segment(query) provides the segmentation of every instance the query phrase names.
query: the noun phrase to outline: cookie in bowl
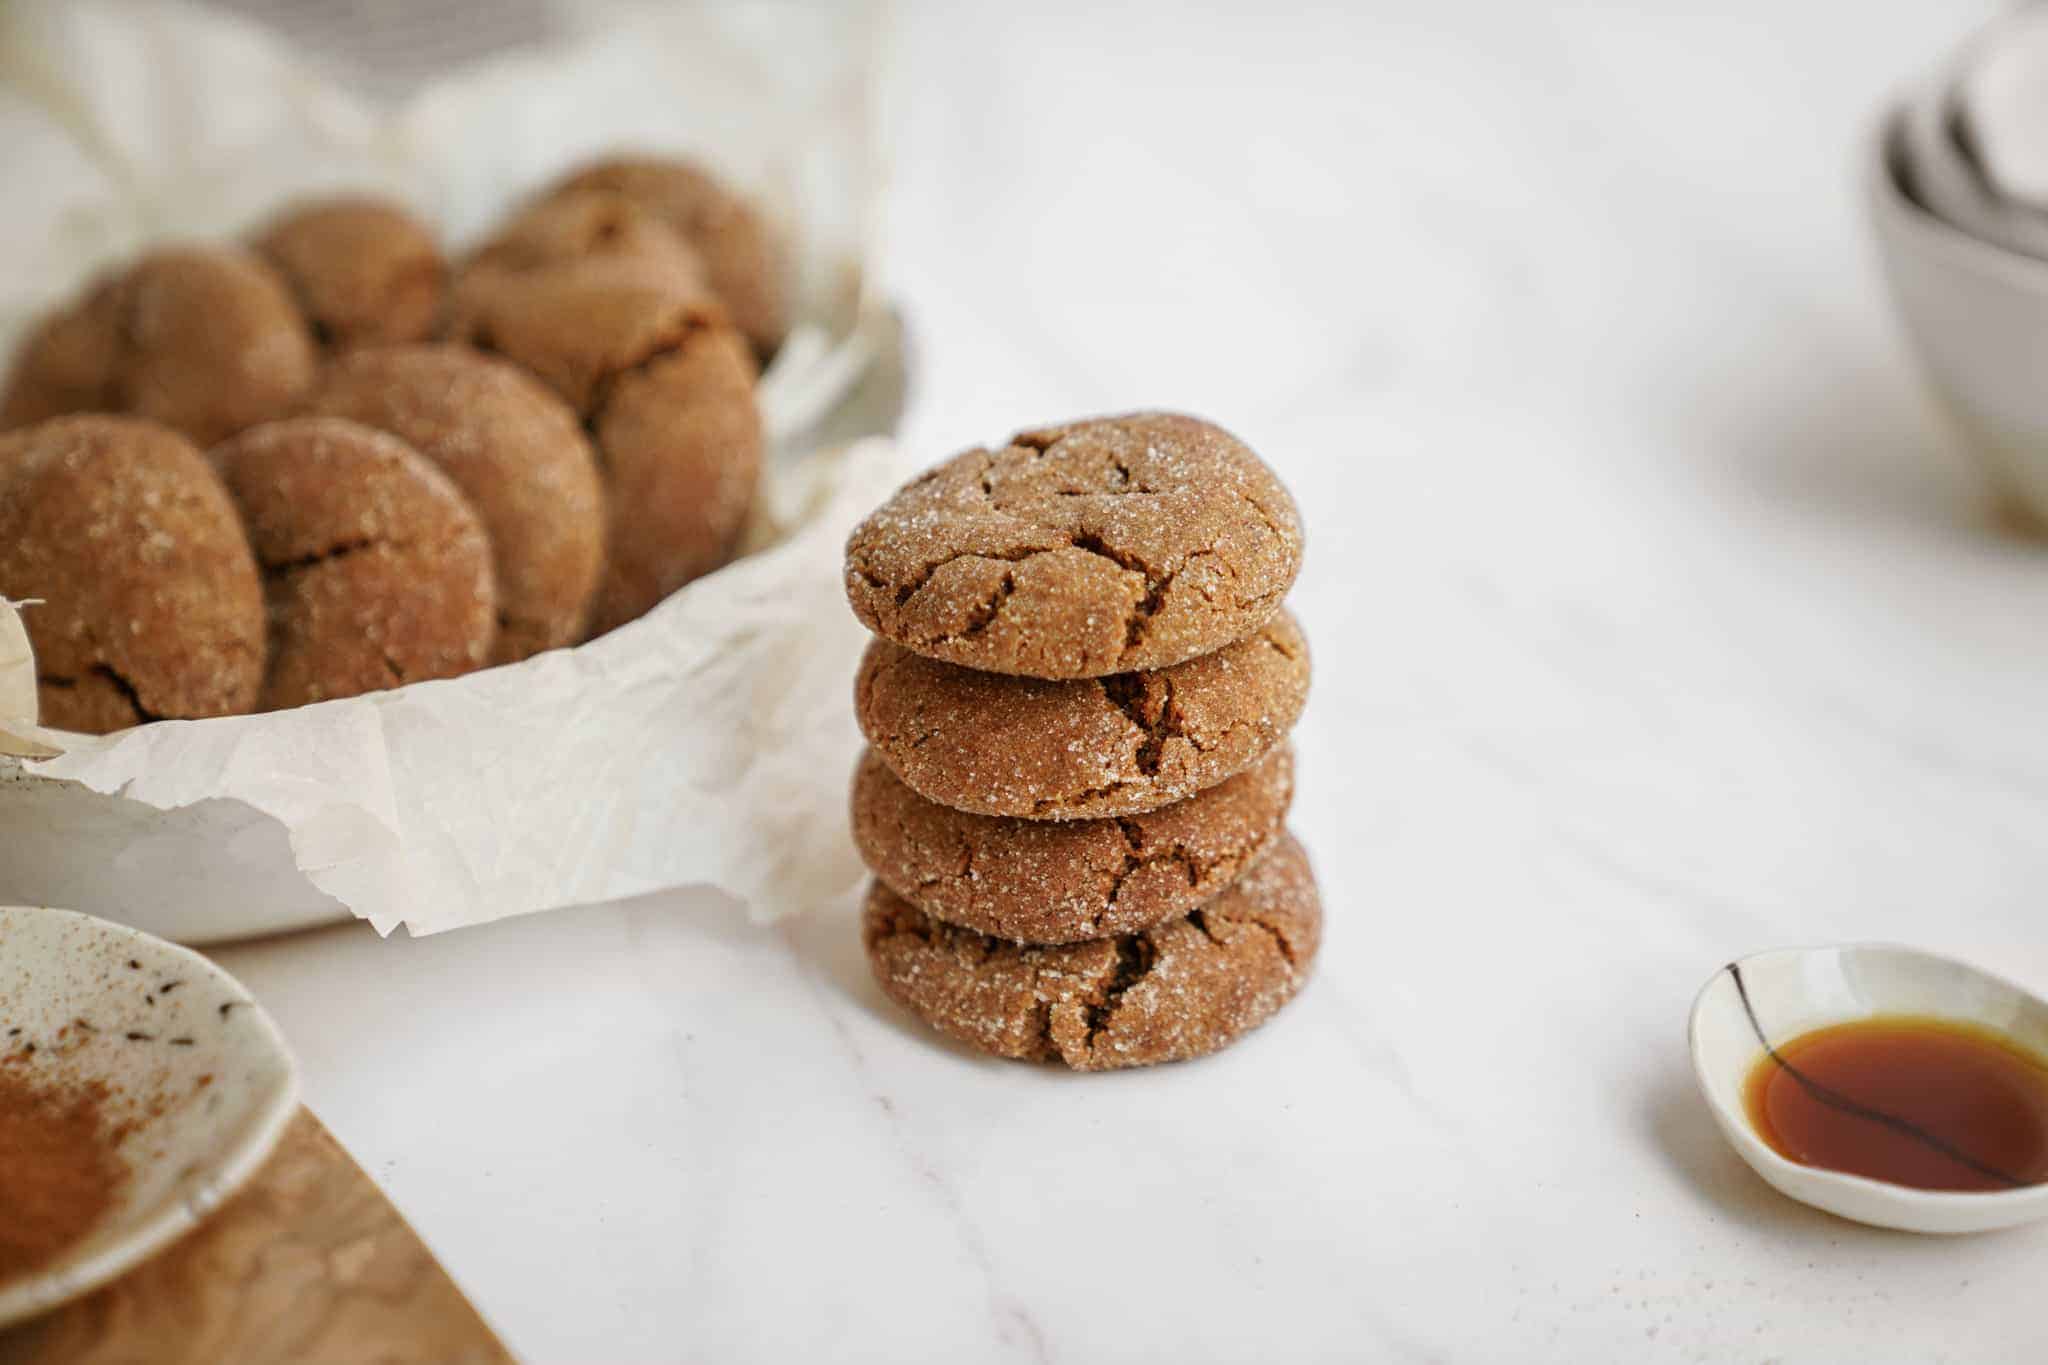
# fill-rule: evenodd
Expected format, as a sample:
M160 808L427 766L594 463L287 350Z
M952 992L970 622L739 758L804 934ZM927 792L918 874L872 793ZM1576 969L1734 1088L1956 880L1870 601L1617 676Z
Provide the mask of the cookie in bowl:
M599 635L637 618L679 588L726 563L736 554L758 491L764 437L753 385L757 377L752 357L715 299L670 271L650 268L642 257L576 258L545 268L467 272L457 285L450 323L451 337L515 362L539 376L575 407L599 452L609 504L606 571L592 614L589 633Z
M180 434L134 418L95 415L56 418L0 437L0 597L38 602L22 612L36 658L42 723L59 729L101 734L157 719L210 717L246 713L255 704L266 666L265 608L258 570L234 503L206 457Z
M368 195L341 195L295 203L264 225L252 239L253 249L274 267L297 301L317 344L330 352L364 347L428 340L440 321L450 270L432 230L395 201Z
M489 543L479 517L444 473L398 437L341 418L286 419L249 429L212 450L211 458L240 508L265 585L270 623L270 660L259 705L275 710L466 673L487 663L496 638L498 605Z
M605 261L625 270L644 270L650 278L686 292L711 293L703 259L665 219L619 191L592 187L550 195L516 214L464 263L465 286L472 291L486 287L493 277L539 271L580 262Z
M14 360L0 404L0 426L18 426L70 413L109 412L149 418L205 446L256 423L289 414L315 376L316 354L310 331L282 277L262 258L243 248L211 244L158 247L91 285L81 299L57 309L36 325Z
M492 663L512 662L581 640L603 569L606 510L597 457L571 409L536 379L513 364L457 346L433 344L359 349L339 358L325 372L307 407L315 415L338 417L394 434L440 468L476 510L493 547L499 619Z
M668 224L701 258L708 284L763 364L776 353L788 331L788 255L781 237L756 205L695 164L681 159L647 156L617 156L580 168L561 181L545 198L571 197L593 190L614 193L638 203Z

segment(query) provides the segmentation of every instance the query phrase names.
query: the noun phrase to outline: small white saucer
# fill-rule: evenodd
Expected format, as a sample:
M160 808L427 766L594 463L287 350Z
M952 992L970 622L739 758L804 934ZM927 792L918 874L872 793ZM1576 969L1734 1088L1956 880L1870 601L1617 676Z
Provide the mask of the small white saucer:
M274 1023L233 979L199 955L127 927L69 911L0 906L0 1052L15 1077L53 1082L103 1081L111 1093L109 1117L134 1124L117 1149L130 1171L113 1209L85 1239L44 1270L0 1285L0 1328L46 1310L121 1275L201 1220L262 1166L298 1107L298 1069Z
M1721 968L1700 991L1691 1013L1690 1048L1698 1083L1721 1130L1743 1159L1769 1184L1791 1198L1857 1222L1923 1233L1964 1233L2009 1227L2048 1215L2048 1183L1985 1193L1928 1191L1799 1164L1777 1153L1754 1129L1744 1108L1744 1084L1768 1047L1819 1028L1880 1014L1930 1015L1980 1025L2048 1057L2048 1003L2016 985L1960 962L1891 944L1852 944L1761 953Z

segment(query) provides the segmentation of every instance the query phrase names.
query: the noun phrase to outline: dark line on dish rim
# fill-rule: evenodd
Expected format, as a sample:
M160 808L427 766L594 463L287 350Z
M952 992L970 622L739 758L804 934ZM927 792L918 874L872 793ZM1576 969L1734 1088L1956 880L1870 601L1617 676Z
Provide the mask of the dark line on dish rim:
M1852 1116L1876 1123L1919 1142L1980 1174L2015 1188L2025 1188L2034 1183L2019 1179L1974 1157L1909 1120L1862 1104L1818 1082L1787 1061L1777 1050L1763 1031L1751 1001L1738 963L1729 963L1723 968L1732 978L1752 1031L1770 1059L1814 1098L1824 1104ZM1940 1193L1970 1193L1966 1191L1934 1191Z

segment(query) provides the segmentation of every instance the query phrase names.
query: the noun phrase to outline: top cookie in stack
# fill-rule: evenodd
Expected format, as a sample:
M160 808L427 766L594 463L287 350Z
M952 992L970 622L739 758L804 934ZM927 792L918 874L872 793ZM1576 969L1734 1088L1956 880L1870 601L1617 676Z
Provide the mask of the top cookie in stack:
M874 633L920 655L980 670L1050 679L1085 678L1169 666L1242 639L1273 617L1300 567L1302 534L1294 502L1273 474L1241 441L1205 421L1176 414L1146 412L1021 432L999 451L969 450L922 476L864 522L849 540L846 583L853 610Z
M868 952L884 988L946 1032L988 1051L1098 1069L1191 1057L1221 1047L1279 1007L1304 977L1321 924L1312 875L1282 824L1293 792L1287 737L1307 698L1307 645L1281 602L1299 570L1303 537L1295 504L1270 470L1237 438L1192 416L1143 412L1022 432L1000 450L969 450L915 480L855 529L847 548L845 585L854 611L877 636L861 665L855 704L869 745L852 793L856 840L878 879L865 920Z

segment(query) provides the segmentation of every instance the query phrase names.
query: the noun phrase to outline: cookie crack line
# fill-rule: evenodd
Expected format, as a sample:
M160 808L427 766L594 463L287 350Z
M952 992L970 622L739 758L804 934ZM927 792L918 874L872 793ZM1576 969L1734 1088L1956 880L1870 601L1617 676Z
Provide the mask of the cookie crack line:
M1016 591L1014 572L1004 572L995 592L979 607L967 626L944 639L948 641L958 641L972 638L986 631L1000 615L1002 610Z
M138 686L126 675L102 657L86 669L86 676L99 676L109 683L129 704L139 723L150 723L167 718L147 707L142 701ZM87 624L83 633L94 653L104 655L105 651L96 632Z
M1032 818L1067 818L1050 814L1062 807L1080 805L1117 796L1130 787L1142 784L1126 780L1116 780L1103 785L1086 789L1070 795L1038 798L1033 803Z
M958 551L924 565L912 581L895 589L895 605L900 608L927 585L940 570L965 559L975 559L1014 564L1021 563L1037 555L1051 552L1064 546L1050 546L1010 552ZM855 564L853 569L870 587L879 590L886 587L886 580L874 574L865 565Z
M1110 1025L1125 996L1143 982L1157 963L1159 956L1156 946L1147 935L1133 935L1118 939L1115 944L1116 964L1099 1000L1086 1005L1086 1026L1082 1047L1083 1053L1092 1053L1100 1036Z
M135 685L123 674L107 663L94 663L88 667L84 676L95 676L104 680L122 696L134 713L139 723L152 723L166 718L145 706ZM77 689L83 681L81 677L39 673L36 678L39 685L68 691Z
M1120 551L1097 533L1069 530L1055 525L1028 523L1028 530L1056 539L1057 543L1012 550L955 550L923 563L908 581L899 584L895 590L895 605L902 608L943 569L964 559L1016 564L1064 549L1077 549L1106 560L1125 571L1143 576L1149 586L1169 582L1179 569L1162 574L1128 551ZM887 586L887 579L859 560L857 551L850 559L850 570L871 588L879 591Z
M1178 864L1183 868L1190 888L1196 887L1213 864L1205 865L1198 855L1184 842L1176 841L1161 850L1147 852L1142 824L1133 816L1115 816L1114 820L1125 845L1123 869L1114 876L1109 901L1112 906L1120 900L1124 882L1141 868L1166 864Z
M696 339L711 332L714 326L710 319L692 310L684 315L675 326L665 330L645 354L633 362L599 376L593 383L583 423L586 432L594 438L620 383L627 378L644 374L661 360L684 353Z
M1125 636L1116 663L1126 666L1144 650L1155 619L1162 613L1181 575L1198 561L1219 562L1233 583L1241 581L1240 569L1212 547L1191 550L1170 566L1151 563L1094 531L1077 531L1054 524L1028 522L1029 535L1054 541L1014 550L956 550L925 561L892 588L890 575L878 572L857 547L849 551L847 573L850 588L857 580L870 594L889 594L894 609L903 610L945 569L966 559L1015 565L1071 548L1096 557L1143 581L1143 591L1125 616ZM967 624L955 630L915 634L915 646L922 648L957 645L986 634L1019 589L1014 571L1005 575L997 592L974 610ZM1225 599L1230 609L1242 612L1263 612L1285 595L1285 585L1267 591ZM854 592L855 604L862 617L878 627L886 608L869 607ZM1213 592L1201 593L1212 609L1222 606Z
M1199 887L1204 871L1203 863L1182 844L1176 844L1167 849L1147 856L1126 851L1122 869L1113 872L1105 900L1104 913L1120 905L1123 891L1130 878L1147 867L1177 865L1182 868L1190 888ZM1098 925L1101 914L1096 917Z
M1247 914L1241 918L1240 922L1266 934L1273 942L1276 950L1292 974L1298 971L1300 965L1295 951L1284 933L1269 921L1256 915Z
M402 543L375 536L362 536L338 542L322 550L289 559L264 562L262 567L266 574L287 575L341 560L369 550L385 547L402 550L408 547Z
M1112 675L1097 680L1106 699L1119 709L1145 736L1133 758L1139 773L1148 777L1156 776L1161 766L1166 744L1175 738L1184 739L1200 752L1208 749L1186 727L1175 701L1175 685L1170 675L1156 674L1165 692L1156 718L1147 717L1144 710L1145 692L1143 681L1135 675Z

